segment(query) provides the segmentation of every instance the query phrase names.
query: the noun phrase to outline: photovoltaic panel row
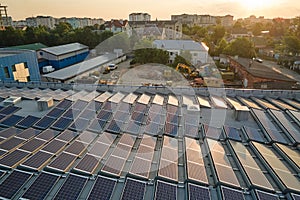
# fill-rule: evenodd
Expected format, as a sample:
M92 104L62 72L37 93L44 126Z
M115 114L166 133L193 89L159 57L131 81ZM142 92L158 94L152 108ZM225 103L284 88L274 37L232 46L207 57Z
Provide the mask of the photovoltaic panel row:
M98 133L101 133L104 129L107 122L108 121L104 121L100 119L94 119L91 123L89 127L88 126L88 130Z
M147 105L139 103L136 103L133 109L133 112L139 112L144 114L148 112L148 108Z
M0 149L7 151L10 151L15 149L19 147L24 143L26 142L26 140L22 138L19 138L15 136L10 138L5 140L5 141L0 144Z
M75 109L71 108L69 108L62 116L66 118L72 119L75 120L80 114L82 110Z
M37 136L35 137L42 139L46 141L50 141L51 140L55 137L60 134L60 132L55 130L49 129L48 129L44 131Z
M86 109L92 110L96 112L100 110L103 104L100 102L96 101L92 101L87 105Z
M288 143L286 139L280 131L275 125L269 118L267 114L263 111L262 110L252 109L253 112L257 118L258 119L257 122L260 123L267 133L268 135L272 140L272 141L279 142L285 144L287 144Z
M216 170L219 182L222 183L229 184L238 187L240 187L240 185L232 167L227 156L226 155L224 148L220 142L210 139L206 138L209 147L211 156Z
M72 174L70 174L65 181L57 193L54 198L56 200L74 200L78 198L82 191L88 179L87 177L80 176Z
M46 141L36 138L33 138L33 139L27 142L20 147L18 148L20 149L28 152L33 153L37 151L41 148L46 144Z
M279 200L279 197L277 195L269 193L259 190L255 190L256 194L258 200Z
M122 194L121 199L124 200L143 200L146 188L146 183L141 181L136 180L129 178L127 178L125 184Z
M241 138L242 133L240 129L238 128L227 126L225 125L223 126L225 135L226 138L238 141L242 141L242 136Z
M70 130L66 130L60 134L56 139L64 141L68 143L72 141L74 139L79 135L78 133Z
M17 123L23 119L24 119L24 117L16 115L13 115L9 116L6 118L2 120L1 119L0 126L6 127L10 127L16 125Z
M14 127L10 127L10 128L2 130L1 132L0 130L0 137L4 138L6 139L11 137L17 134L18 133L22 132L22 129L18 129Z
M273 191L274 189L254 159L246 147L241 143L233 141L229 141L237 157L248 177L250 181L250 183L256 187L262 188Z
M256 128L248 127L249 126L245 126L243 127L246 134L249 139L249 140L254 141L260 142L262 143L266 143L267 141L265 137L265 136L260 129Z
M265 97L267 100L278 107L279 107L283 110L287 109L297 111L297 109L293 107L286 103L284 103L284 102L277 99L276 99Z
M163 126L159 124L152 122L153 123L146 124L145 128L144 132L145 130L145 133L153 135L157 135L162 134L163 128Z
M84 110L88 104L88 102L86 101L81 100L77 100L74 104L73 102L72 108L75 109L80 110Z
M200 145L196 140L188 138L185 138L186 156L187 160L186 164L187 166L187 170L188 178L191 180L198 181L203 183L208 184L208 179L206 173L205 167L202 155L202 153Z
M121 121L112 120L108 125L106 129L106 131L117 134L121 133L124 123L125 122Z
M90 122L90 120L82 118L78 118L70 125L69 129L72 129L70 130L81 132L85 130L88 126Z
M34 123L36 124L32 127L44 130L50 127L56 119L51 117L45 116L42 118L36 123Z
M69 153L63 152L53 160L47 167L48 168L57 171L61 172L65 172L69 170L72 166L74 162L77 158L78 156Z
M265 108L265 109L269 109L278 110L280 109L274 105L270 103L265 100L254 97L251 97L252 99L253 100L261 106Z
M42 150L51 154L55 155L62 151L65 147L67 144L67 142L65 141L55 139L53 140L46 145L46 146L42 148Z
M65 110L60 108L54 107L53 109L49 111L46 115L47 116L54 118L59 118L65 111Z
M146 178L149 178L149 176L152 160L154 154L154 150L156 139L157 138L154 138L144 135L139 146L139 148L137 152L134 160L130 170L130 173Z
M279 144L275 144L275 146L276 146L283 152L285 156L289 158L297 167L297 171L300 172L300 155L299 151L298 151L295 149L293 149L285 145Z
M126 132L131 133L135 135L138 135L140 132L140 128L142 125L141 123L131 120L130 120L125 129Z
M99 119L104 121L108 121L112 115L112 112L111 111L101 110L100 111L97 116L98 119L99 117Z
M241 200L245 200L245 198L243 192L238 190L227 187L221 186L221 188L222 196L223 200L237 200L237 199Z
M195 138L199 138L199 126L191 125L192 124L185 123L184 128L184 135L190 137Z
M62 131L68 128L68 127L73 121L73 119L62 117L61 117L50 127L56 130Z
M4 107L4 108L0 110L0 114L6 115L7 116L16 112L21 109L21 108L13 106L7 106L9 107Z
M188 192L189 200L211 200L211 198L209 188L203 186L199 186L194 184L189 183L188 186Z
M15 170L1 183L0 188L0 197L4 199L13 199L15 195L29 179L32 175L32 174L16 170Z
M165 199L172 200L176 200L177 198L177 185L173 184L158 180L156 186L155 196L155 200L167 200Z
M76 137L76 140L84 143L89 144L97 137L97 134L94 133L89 131L85 131L78 135L77 139Z
M117 182L116 180L108 178L101 176L97 176L97 178L94 184L90 193L89 192L88 200L110 200Z
M56 108L60 108L61 109L66 110L71 106L73 102L69 100L65 100L61 101L58 105L57 103Z
M57 175L44 172L42 172L27 190L22 196L23 199L38 200L43 199L47 198L46 197L52 189L57 182L59 178L59 176Z
M43 151L39 151L30 157L24 162L20 165L26 168L28 168L37 171L41 170L44 167L50 162L53 156L54 155Z
M178 180L178 141L166 136L164 136L164 141L161 152L161 157L160 161L159 168L158 172L159 176L170 179L176 181Z
M297 177L294 176L294 175L285 164L282 159L278 158L276 154L269 148L265 145L256 142L252 142L257 151L264 159L268 164L270 167L276 174L279 178L283 184L284 188L287 188L291 190L300 191L300 183Z
M16 127L27 129L25 128L29 128L39 120L40 120L40 118L33 116L29 115L23 119L16 124Z
M102 111L103 110L111 112L115 112L113 111L117 110L118 104L117 103L109 102L105 102L102 107Z
M110 156L107 160L105 164L102 169L102 171L118 176L120 176L126 161L129 155L134 144L135 138L136 137L133 137L128 134L123 134L119 142Z
M120 111L116 111L113 117L114 120L120 121L124 121L124 122L128 121L128 120L130 116L131 115L127 112Z
M129 113L131 112L132 108L132 104L122 102L122 104L121 102L118 108L118 111Z
M275 110L270 110L270 111L277 119L280 124L286 129L293 139L294 139L295 143L300 143L300 136L299 131L300 133L300 127L295 124L296 123L292 124L291 122L292 120L287 118L287 117L283 112Z
M205 137L214 139L218 140L222 138L222 128L210 126L206 124L203 125Z
M69 153L76 156L81 156L83 153L87 148L88 144L81 142L77 140L74 141L74 142L67 147L64 151L64 152Z
M167 135L173 136L177 136L178 134L179 129L178 125L173 124L169 123L166 122L165 125L165 129L164 133Z

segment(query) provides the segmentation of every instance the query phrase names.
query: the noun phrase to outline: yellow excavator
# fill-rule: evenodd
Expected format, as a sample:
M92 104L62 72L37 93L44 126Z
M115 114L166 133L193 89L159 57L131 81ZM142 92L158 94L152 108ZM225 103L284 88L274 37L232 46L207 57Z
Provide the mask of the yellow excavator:
M183 74L184 77L189 80L194 80L196 78L201 78L201 77L198 71L196 71L195 67L191 66L191 67L186 65L182 63L178 63L176 68L176 72L177 71Z

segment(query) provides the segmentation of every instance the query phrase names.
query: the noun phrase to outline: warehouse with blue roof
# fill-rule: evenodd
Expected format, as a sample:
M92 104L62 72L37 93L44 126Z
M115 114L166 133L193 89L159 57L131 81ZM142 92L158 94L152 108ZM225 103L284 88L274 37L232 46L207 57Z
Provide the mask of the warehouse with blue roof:
M41 68L45 66L49 66L49 65L55 68L56 70L61 69L74 64L81 62L87 57L89 53L89 47L79 43L70 43L72 44L68 44L57 46L44 48L40 49L39 54L39 67Z

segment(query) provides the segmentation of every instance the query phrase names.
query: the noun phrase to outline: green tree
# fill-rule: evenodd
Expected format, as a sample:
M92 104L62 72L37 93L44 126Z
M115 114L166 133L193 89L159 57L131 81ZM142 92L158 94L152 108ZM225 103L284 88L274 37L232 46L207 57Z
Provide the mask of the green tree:
M263 31L263 27L262 23L255 23L252 28L251 31L252 29L252 33L254 36L258 36L261 35L261 31Z
M292 53L292 55L298 55L296 54L300 53L300 39L299 39L295 36L287 36L284 38L284 42L286 47L286 52L288 53Z
M217 25L214 29L212 36L211 34L211 39L214 44L217 44L225 35L226 31L224 27L223 26Z
M134 52L135 58L134 58L136 62L141 64L150 63L154 63L167 64L169 59L169 53L166 51L159 49L151 48L147 48L145 49L136 49Z
M236 55L247 58L251 58L256 57L255 49L254 45L249 39L242 37L243 38L238 38L230 43L229 44L224 50L224 53L234 56Z
M216 47L214 53L215 54L211 56L218 56L223 53L224 53L224 51L228 45L227 41L223 38L223 40L222 38Z

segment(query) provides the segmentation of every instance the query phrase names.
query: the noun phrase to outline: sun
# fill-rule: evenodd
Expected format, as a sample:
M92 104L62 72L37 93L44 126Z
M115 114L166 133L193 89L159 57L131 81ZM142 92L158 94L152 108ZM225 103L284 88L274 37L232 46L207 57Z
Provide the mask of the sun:
M267 8L271 6L272 5L274 5L274 0L239 0L239 3L244 7L249 10L259 10Z

